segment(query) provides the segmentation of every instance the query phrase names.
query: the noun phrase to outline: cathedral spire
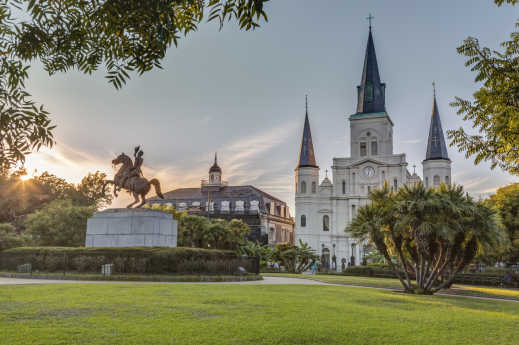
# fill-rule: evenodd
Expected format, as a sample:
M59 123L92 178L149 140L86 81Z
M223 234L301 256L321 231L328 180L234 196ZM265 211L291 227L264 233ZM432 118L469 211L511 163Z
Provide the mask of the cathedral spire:
M426 160L435 160L442 159L449 160L448 154L441 123L436 97L436 91L435 84L433 81L433 90L434 90L432 115L428 140L426 156Z
M305 120L303 134L300 151L298 164L297 168L306 167L313 167L317 168L318 167L316 163L313 144L308 115L308 101L306 95L305 107L306 105Z
M358 87L358 99L357 114L368 113L376 113L385 112L385 84L381 83L372 32L371 25L372 18L371 14L368 18L370 22L368 41L366 50L361 83Z

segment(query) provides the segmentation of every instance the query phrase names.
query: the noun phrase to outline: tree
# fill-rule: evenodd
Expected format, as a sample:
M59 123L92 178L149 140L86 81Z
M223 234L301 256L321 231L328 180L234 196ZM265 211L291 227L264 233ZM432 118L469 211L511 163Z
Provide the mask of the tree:
M497 166L513 174L519 174L519 113L519 31L513 31L510 40L502 43L502 51L497 51L481 46L477 38L469 37L458 49L459 54L464 55L467 59L465 65L476 73L475 81L483 85L474 95L474 100L470 101L457 97L451 105L457 108L458 115L462 116L463 120L472 122L473 128L477 129L480 134L474 135L469 134L462 128L448 131L448 135L451 140L451 144L455 146L468 157L475 156L475 164L485 161L491 162L492 169ZM495 0L496 5L500 6L506 3L515 5L519 0ZM519 28L518 21L515 28Z
M200 216L183 214L180 218L179 226L178 241L179 246L185 246L203 248L221 249L238 251L247 241L246 237L250 230L249 226L241 221L234 219L230 221L219 219L208 219Z
M306 243L299 240L299 246L288 243L280 243L275 245L273 255L273 260L278 261L284 266L287 271L293 273L301 273L309 269L319 257L313 249Z
M498 256L496 259L502 259L503 261L514 262L519 262L519 182L505 187L499 188L496 193L486 200L487 205L494 208L499 215L509 241L510 245L502 248L501 252L497 252Z
M387 184L381 189L370 194L371 204L360 208L356 217L346 230L363 241L370 240L390 265L407 292L422 294L432 294L452 284L457 273L461 271L480 253L490 252L504 241L503 232L494 211L482 202L477 202L463 192L463 187L442 185L437 189L426 189L421 183L413 187L405 186L396 192L390 191ZM392 260L392 255L396 256L398 260Z
M106 66L108 82L119 89L129 78L131 73L141 74L161 67L161 62L172 44L177 45L180 39L192 33L204 19L218 22L220 28L227 22L236 20L243 31L258 28L261 19L267 20L264 5L267 0L63 0L0 0L0 168L8 169L25 161L25 155L42 146L53 146L52 131L54 127L50 122L47 112L41 107L37 107L25 90L25 82L31 62L38 60L50 75L75 69L90 75L102 66Z
M71 247L78 246L84 246L85 242L87 219L93 215L95 208L91 206L79 206L75 205L69 200L56 200L46 205L43 209L41 209L27 216L25 223L27 234L31 236L35 245L42 246L67 246Z
M75 188L81 199L82 199L81 204L88 206L93 206L97 210L107 206L107 205L111 204L113 197L111 193L110 187L103 188L105 183L106 178L106 174L97 171L94 173L90 173L85 177L81 181Z
M27 242L27 238L16 233L16 228L12 225L8 223L0 223L0 251L7 249L24 246L23 245Z

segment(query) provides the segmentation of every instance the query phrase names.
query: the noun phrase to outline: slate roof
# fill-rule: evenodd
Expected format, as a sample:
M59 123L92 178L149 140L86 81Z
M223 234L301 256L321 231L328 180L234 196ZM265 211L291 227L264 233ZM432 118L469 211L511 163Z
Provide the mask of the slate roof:
M301 144L298 164L297 168L308 167L313 167L317 168L313 144L308 115L308 109L307 107L305 118L302 141Z
M223 187L218 191L211 191L210 196L211 201L218 202L223 200L232 202L241 200L247 203L256 200L260 202L260 207L263 208L265 201L273 201L277 204L286 206L285 202L251 185L244 186L227 186ZM208 193L199 188L180 188L164 193L164 199L160 199L157 197L150 198L149 201L159 201L162 203L167 203L168 201L183 202L187 202L191 203L195 201L200 201L201 205L208 200Z
M444 159L449 160L447 149L443 132L439 113L437 104L436 95L434 95L433 107L429 134L427 147L426 158L425 160L433 160Z
M369 35L366 50L362 76L361 83L358 87L358 99L357 114L368 113L381 113L386 111L385 106L385 84L381 82L374 44L372 32L370 27Z

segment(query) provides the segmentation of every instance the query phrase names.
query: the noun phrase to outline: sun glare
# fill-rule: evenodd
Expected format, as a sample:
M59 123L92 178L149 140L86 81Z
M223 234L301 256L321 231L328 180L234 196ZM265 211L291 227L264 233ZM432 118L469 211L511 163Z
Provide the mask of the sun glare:
M22 181L26 181L32 178L32 176L28 175L24 175L20 177Z

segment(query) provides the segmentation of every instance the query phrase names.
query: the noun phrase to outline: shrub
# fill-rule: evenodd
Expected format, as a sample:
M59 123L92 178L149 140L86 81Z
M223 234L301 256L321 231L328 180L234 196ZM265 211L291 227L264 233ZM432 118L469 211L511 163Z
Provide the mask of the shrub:
M244 267L248 272L259 273L259 264L257 258L239 256L233 252L220 250L210 250L194 248L137 247L127 248L83 248L61 247L25 247L6 250L0 253L0 269L7 270L15 270L17 265L31 263L34 270L49 272L61 271L78 272L99 272L101 264L114 263L114 273L179 274L235 274L239 266Z

